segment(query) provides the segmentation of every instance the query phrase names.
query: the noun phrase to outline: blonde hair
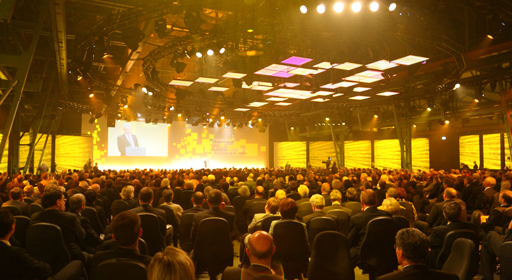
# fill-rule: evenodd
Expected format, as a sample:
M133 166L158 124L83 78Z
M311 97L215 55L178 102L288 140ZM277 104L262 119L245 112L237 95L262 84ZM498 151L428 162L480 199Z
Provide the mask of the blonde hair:
M147 274L148 280L169 280L173 279L188 280L195 280L195 270L193 262L187 254L182 250L175 247L169 246L162 252L158 252L153 258L147 269Z
M284 190L281 189L277 191L275 195L275 198L279 201L284 200L282 199L286 198L286 194Z
M134 187L130 185L123 187L120 195L122 199L132 199L134 196Z
M384 199L382 203L381 210L383 210L389 212L393 215L396 215L400 213L400 205L398 201L394 198L391 197Z

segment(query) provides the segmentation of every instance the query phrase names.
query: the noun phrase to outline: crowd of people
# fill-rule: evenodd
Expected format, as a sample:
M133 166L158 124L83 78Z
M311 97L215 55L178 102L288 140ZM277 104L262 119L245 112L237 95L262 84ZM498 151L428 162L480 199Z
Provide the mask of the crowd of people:
M132 259L145 265L148 279L194 279L206 266L192 260L200 222L209 217L220 217L228 222L231 240L240 240L240 267L227 267L223 274L222 279L252 279L262 274L274 279L284 279L286 268L272 258L276 250L273 242L274 228L281 220L296 220L302 224L307 238L312 220L318 217L328 217L337 220L334 210L343 211L350 217L349 227L344 234L349 242L351 263L365 270L366 264L360 259L360 250L368 222L377 217L405 217L409 224L396 235L397 260L404 270L380 277L383 279L417 279L415 275L432 275L428 279L459 279L441 271L437 260L447 234L458 229L468 229L475 232L482 242L480 269L479 273L486 279L493 279L499 247L503 242L512 241L510 217L504 214L506 209L512 206L511 173L502 171L458 169L421 171L333 168L328 169L296 168L277 169L267 168L256 169L146 170L102 170L95 168L54 173L16 175L11 178L5 173L0 177L0 198L3 203L0 212L0 275L6 279L42 279L54 275L55 279L67 279L86 274L95 279L103 262L120 257ZM60 271L52 271L51 266L32 257L23 247L27 240L15 240L15 215L30 217L30 224L49 223L60 227L65 245L71 256L71 262ZM166 246L154 254L144 254L138 249L143 231L140 213L151 213L157 216L161 238L171 236L170 242L165 241ZM94 229L90 220L82 214L85 208L94 208L101 225L101 233ZM125 201L126 209L118 213L116 201ZM474 212L483 215L482 222L473 220ZM42 211L32 211L31 203L41 205ZM168 206L174 215L170 217L161 205ZM274 217L268 228L264 228L265 220ZM218 274L209 271L210 277L215 280Z

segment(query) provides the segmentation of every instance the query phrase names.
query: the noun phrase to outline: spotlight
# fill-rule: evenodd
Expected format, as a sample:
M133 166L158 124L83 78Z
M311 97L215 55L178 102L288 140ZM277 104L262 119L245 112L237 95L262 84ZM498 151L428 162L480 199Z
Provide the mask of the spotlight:
M139 47L139 43L144 39L145 35L142 31L135 27L131 27L133 28L128 28L124 30L123 29L122 40L126 46L132 50L137 50Z
M378 115L376 114L375 113L374 118L378 118Z
M221 54L225 53L225 49L223 46L219 51L220 55Z
M342 125L345 126L345 122L343 122Z
M178 117L181 117L183 115L180 113L179 112Z
M196 52L196 56L199 58L201 58L203 56L201 52L197 51L199 52Z
M204 126L202 127L206 129L207 126L206 125L202 125Z
M379 4L376 2L372 2L370 5L370 9L373 13L374 12L378 11L379 7Z
M397 4L395 3L391 3L389 7L389 11L391 11L391 12L395 10L397 6Z
M145 87L142 87L142 91L145 93L148 93L148 91L147 87L143 86Z
M351 7L353 11L354 12L356 13L360 11L361 9L361 3L359 2L354 2Z
M187 65L186 63L178 61L175 55L169 64L171 67L175 69L176 73L180 74L181 73L184 71Z
M330 120L327 116L326 119L326 121L329 121Z
M128 105L125 105L122 107L127 108L128 108Z
M150 91L149 90L148 95L152 96L154 94L152 93L154 92Z
M201 15L201 10L198 8L191 5L192 6L185 11L184 21L185 25L189 31L191 35L197 34L200 30L200 26L203 24L204 20L202 20Z
M456 85L455 83L454 90L455 90L459 88L460 88L460 84L458 82Z
M416 125L414 123L413 127L416 128Z
M82 75L78 75L77 77L77 81L79 81L83 79L83 76Z
M446 140L446 136L442 136L441 140L442 138L442 140Z
M221 119L224 120L226 118L223 116L221 116Z
M317 6L317 12L321 14L323 14L325 11L325 6L322 4L321 4Z
M94 93L90 93L89 96L90 98L94 97Z
M128 104L128 97L126 96L121 96L120 101L121 105L125 106L126 105Z
M294 127L291 127L291 130L294 130Z
M137 117L140 118L141 116L141 114L139 113L137 113Z
M344 7L343 3L339 2L337 2L334 6L334 10L336 13L340 13L342 12Z
M446 121L443 123L448 124L450 123L449 120L444 120Z
M308 11L306 6L304 5L303 4L300 8L301 13L306 14L307 12Z
M212 49L208 49L207 51L207 55L210 56L214 54L214 51Z
M492 40L495 38L491 35L489 33L486 37Z
M479 99L475 98L474 100L477 104L479 101Z
M257 120L260 122L263 120L260 118Z

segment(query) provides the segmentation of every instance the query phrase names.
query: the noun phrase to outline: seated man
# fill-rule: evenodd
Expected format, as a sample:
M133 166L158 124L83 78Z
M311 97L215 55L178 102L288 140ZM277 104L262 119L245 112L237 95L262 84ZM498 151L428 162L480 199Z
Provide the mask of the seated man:
M191 199L193 206L193 207L184 211L183 210L183 215L192 213L193 214L204 211L207 211L207 209L202 208L205 198L204 199L204 194L201 192L194 192L194 193Z
M303 222L306 223L308 230L309 228L309 223L313 218L325 216L326 215L324 211L323 211L325 204L325 200L323 196L319 194L316 194L311 197L310 202L312 206L313 213L305 216L303 218Z
M499 249L501 245L505 242L512 241L512 222L509 224L504 237L500 235L494 231L490 231L482 241L481 252L481 258L479 274L483 276L482 280L493 280L496 266L496 259L499 254Z
M164 197L164 201L163 205L167 205L171 207L175 215L178 222L180 222L183 213L183 209L179 204L175 203L173 203L174 196L174 192L170 189L165 189L162 194L163 199Z
M80 221L81 227L85 230L86 234L84 239L80 244L81 250L93 254L96 252L97 248L102 242L102 240L97 234L92 227L90 222L88 218L81 215L82 210L85 208L85 202L86 200L84 194L78 193L73 195L73 196L69 198L69 207L70 213L76 214Z
M274 254L276 249L274 245L272 236L263 231L258 231L250 236L246 250L246 253L249 258L251 265L247 268L226 268L222 276L222 280L241 279L245 280L258 279L274 279L283 279L283 271L281 265L272 264L272 257Z
M9 195L10 200L2 204L2 207L9 206L13 206L18 208L22 214L23 215L28 216L28 204L23 201L23 196L21 188L17 187L15 187L10 190Z
M255 214L252 221L248 227L248 231L249 233L253 233L256 231L261 229L262 221L266 218L275 215L280 215L277 212L279 208L279 202L276 198L272 197L267 200L267 202L265 206L265 213L259 213Z
M452 274L437 270L431 270L426 266L429 250L429 243L427 237L423 233L416 229L412 228L407 228L398 231L396 238L396 254L398 262L403 268L403 270L391 273L378 277L378 280L429 280L433 279L440 280L457 280L459 279L457 275Z
M352 216L352 210L343 206L341 206L342 196L341 192L339 190L335 189L331 191L330 195L330 199L333 205L324 207L324 212L327 213L332 210L341 210L345 212L350 216Z
M191 235L191 239L192 243L195 243L196 238L199 225L202 220L206 218L213 217L218 217L226 219L229 225L230 232L233 232L234 226L234 222L235 218L234 214L226 211L221 210L221 205L224 205L222 194L218 189L212 189L208 197L207 201L210 208L208 211L204 211L196 213L195 215Z
M6 280L29 279L46 279L52 275L51 267L47 264L31 257L26 250L21 248L12 246L9 242L10 237L15 233L15 219L11 212L6 209L0 209L0 268L1 278Z
M129 210L138 213L150 213L154 214L158 217L160 229L162 234L162 236L166 236L166 212L161 209L155 208L151 205L153 200L153 194L154 194L152 189L148 187L141 188L139 195L139 203L141 206Z
M486 222L482 223L481 226L484 232L488 232L493 231L496 226L502 227L506 227L510 221L510 217L504 217L504 210L512 206L512 191L508 190L503 190L499 195L499 200L500 206L493 209L490 214Z
M97 199L98 194L95 190L91 189L87 190L84 194L86 202L86 206L91 207L95 209L98 216L99 220L103 227L105 229L107 225L107 219L105 209L101 206L97 205L97 201L101 204L103 203ZM93 184L96 185L97 187L97 184Z
M149 256L140 254L138 248L139 239L142 235L141 221L139 216L131 211L124 211L116 216L113 221L112 224L113 239L117 241L118 247L112 250L100 251L94 254L91 273L92 275L92 279L94 279L94 275L98 265L107 260L118 258L127 258L142 262L147 266L151 262L152 258Z
M34 187L30 185L28 185L24 187L23 192L24 193L23 200L25 202L29 205L35 201L36 200L33 196L34 192Z

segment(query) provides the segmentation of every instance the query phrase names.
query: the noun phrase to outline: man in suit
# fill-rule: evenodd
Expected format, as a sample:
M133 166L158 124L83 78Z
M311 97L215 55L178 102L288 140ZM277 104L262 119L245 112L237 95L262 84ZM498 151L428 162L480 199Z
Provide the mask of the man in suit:
M94 208L96 211L98 215L99 220L105 230L107 223L107 217L104 208L96 204L98 203L102 203L101 201L97 199L97 193L93 190L89 190L84 193L85 199L86 201L85 206Z
M63 193L56 187L51 188L47 188L41 200L44 211L33 214L31 218L31 225L42 222L54 224L60 227L65 244L69 251L73 260L81 260L85 262L87 254L83 253L80 248L79 245L86 236L86 232L81 226L80 220L77 215L65 211L65 198Z
M118 149L121 154L121 156L125 156L126 154L126 148L129 147L139 147L139 144L136 135L131 134L131 124L126 122L123 126L124 133L121 135L117 137L117 143Z
M306 203L310 201L309 196L309 188L305 185L300 185L297 190L298 190L298 194L299 194L301 198L297 200L292 197L288 196L286 196L293 199L297 201L296 202L297 206L299 206L304 203ZM294 180L293 182L295 182Z
M28 216L28 204L23 201L22 194L22 189L18 187L15 187L10 190L9 195L10 200L2 204L2 207L9 206L13 206L18 208L22 214L23 215Z
M51 267L47 264L31 257L26 250L18 247L12 246L9 240L15 231L15 219L11 212L6 209L0 209L0 264L1 278L6 280L29 279L46 279L52 275Z
M82 216L81 213L85 206L86 200L84 194L78 193L69 198L69 207L70 213L76 214L80 221L81 226L86 233L84 240L80 244L81 249L86 252L93 254L96 252L97 248L102 242L102 240L97 234L92 227L90 222L88 218Z
M195 243L196 238L199 225L202 220L206 218L213 217L219 217L225 219L229 223L230 232L232 232L234 228L235 214L228 212L220 209L225 205L223 200L222 193L216 189L212 189L207 200L209 207L209 211L202 211L195 214L194 220L192 228L191 237L192 242Z
M203 211L207 211L207 209L202 208L202 206L204 202L204 194L201 192L195 192L192 197L191 199L193 206L192 208L188 209L183 211L183 215L190 214L196 214Z
M103 208L104 214L105 212L105 216L110 222L111 213L110 206L111 208L110 202L107 197L101 194L101 188L99 184L92 184L90 189L96 193L96 200L94 201L94 205ZM86 201L87 199L87 194L86 196Z
M493 203L493 198L496 193L497 193L495 189L494 191L494 187L496 184L496 179L490 176L484 180L483 185L484 189L477 200L477 209L481 210L484 214L484 215L488 215L490 212L491 207Z
M23 201L29 205L35 201L36 200L33 196L34 191L34 187L32 185L28 185L23 188Z
M325 201L323 196L318 194L316 194L311 197L310 202L312 206L313 213L305 216L302 218L303 222L306 223L308 230L309 228L309 223L313 218L326 216L325 212L323 210L325 205Z
M512 206L512 191L508 190L503 190L499 195L499 200L500 206L493 209L488 218L486 222L482 223L481 226L484 232L488 232L493 231L496 226L502 227L506 227L506 226L510 221L510 217L503 216L504 210Z
M482 241L481 252L480 256L481 258L479 274L483 276L482 280L493 280L496 266L496 258L499 257L499 249L501 245L505 242L512 241L512 221L508 226L508 227L504 236L499 234L494 231L490 231Z
M321 189L321 194L324 198L325 202L325 206L331 206L332 204L332 202L330 198L329 194L331 190L330 184L327 182L326 182L322 184Z
M279 208L279 202L276 198L272 197L267 200L265 207L265 213L259 213L255 214L251 222L248 227L248 231L249 233L253 233L256 231L261 229L261 226L264 219L271 216L278 215L277 212Z
M263 213L264 211L264 206L263 206L266 202L267 200L263 198L264 193L265 191L263 187L262 186L258 186L255 190L255 195L254 199L250 199L246 201L242 209L242 214L244 218L248 223L246 224L249 224L252 220L254 216L254 214L259 213Z
M430 262L429 266L434 267L436 263L437 257L441 251L444 243L445 236L450 232L455 230L464 229L475 230L474 225L470 223L466 223L461 221L462 208L460 204L454 201L449 201L443 205L443 214L449 224L445 225L436 226L429 237L429 241L431 250L429 257Z
M350 221L350 225L348 237L348 244L350 247L350 251L352 262L354 266L359 265L360 260L359 255L360 250L360 246L365 235L368 222L374 218L384 216L391 217L391 214L389 212L380 210L377 209L377 195L373 190L369 189L361 192L361 202L362 212L355 215L351 217Z
M140 217L136 214L130 211L124 211L116 216L113 220L112 225L113 239L116 240L119 246L116 249L96 252L94 256L91 271L92 275L92 279L94 279L94 275L99 264L107 260L118 258L128 258L142 263L148 266L152 259L150 256L140 254L138 248L139 239L142 235L142 231Z
M429 251L429 243L427 237L423 233L416 229L412 228L407 228L398 231L396 238L396 254L398 262L403 268L403 270L391 273L378 277L378 280L429 280L433 279L446 280L458 280L458 276L453 274L447 273L442 271L429 269L426 265Z
M253 180L254 178L254 174L252 173L250 173L245 184L249 189L251 192L251 194L254 193L256 185L255 181Z
M129 210L138 213L150 213L154 214L158 217L160 229L162 236L166 237L166 212L161 209L155 208L151 205L153 200L153 196L154 194L152 189L148 187L141 188L139 195L139 202L140 206Z
M298 192L297 181L290 181L289 184L289 192L287 195L287 197L295 200L296 201L300 200L302 197ZM307 196L306 197L307 199Z
M336 190L332 190L330 194L330 199L332 202L332 204L333 205L324 207L324 212L327 213L332 210L340 210L344 211L350 216L352 216L352 210L343 206L341 206L342 196L341 192L340 191L335 189Z
M278 265L272 263L272 257L274 254L276 249L274 245L272 236L263 231L257 231L249 237L248 246L245 251L250 261L250 266L246 268L230 267L226 268L221 279L228 280L249 280L262 277L262 279L283 279L284 274L283 271L282 266Z

